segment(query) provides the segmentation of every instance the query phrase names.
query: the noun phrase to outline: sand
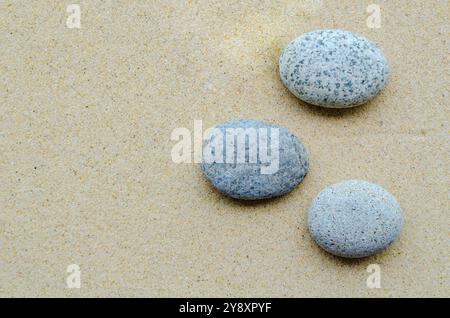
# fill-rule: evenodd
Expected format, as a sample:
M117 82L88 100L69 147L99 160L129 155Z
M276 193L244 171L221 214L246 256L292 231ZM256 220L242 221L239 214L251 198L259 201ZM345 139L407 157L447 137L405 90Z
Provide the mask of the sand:
M449 296L448 257L449 140L448 129L448 1L380 1L381 28L369 28L366 23L368 1L87 1L77 1L81 9L81 29L66 27L68 1L41 1L0 1L0 296L79 297L114 296L306 297L327 296L346 297ZM306 179L291 193L278 199L246 204L223 196L207 183L196 164L175 164L171 157L173 129L185 127L192 131L196 120L202 120L204 129L231 118L249 117L285 126L302 139L309 152L311 165ZM278 57L285 44L298 35L318 28L342 28L362 34L381 46L391 66L390 81L379 96L364 106L346 110L329 110L307 105L296 99L282 84L278 75ZM379 184L396 196L404 211L404 226L399 240L381 254L358 260L345 260L327 254L313 242L307 230L306 212L313 197L325 186L347 179L363 179ZM381 288L370 289L366 285L369 264L379 264L381 273ZM81 288L68 288L66 281L70 264L76 264L81 270Z

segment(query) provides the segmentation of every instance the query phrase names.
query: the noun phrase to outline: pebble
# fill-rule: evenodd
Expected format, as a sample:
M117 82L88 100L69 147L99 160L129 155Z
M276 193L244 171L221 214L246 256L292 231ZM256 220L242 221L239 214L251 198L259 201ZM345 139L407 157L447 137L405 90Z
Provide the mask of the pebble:
M352 32L336 29L314 31L301 35L289 43L283 51L279 59L279 66L280 76L285 86L299 99L310 104L331 108L345 108L360 105L372 99L384 87L389 75L389 69L387 61L379 47L364 37Z
M236 199L253 200L275 197L285 194L294 189L303 179L308 171L309 163L307 151L301 141L286 128L251 119L239 119L227 121L216 126L203 143L203 156L201 166L202 171L208 180L220 191ZM226 134L234 129L234 136ZM228 143L234 139L234 145ZM241 156L245 152L245 158ZM226 145L230 146L228 151ZM241 142L245 139L245 144Z
M382 250L391 244L399 235L403 219L401 207L393 195L378 185L360 180L348 180L330 186L321 191L313 201L308 213L308 225L310 233L317 244L327 251L335 255L343 257L354 258L369 256Z

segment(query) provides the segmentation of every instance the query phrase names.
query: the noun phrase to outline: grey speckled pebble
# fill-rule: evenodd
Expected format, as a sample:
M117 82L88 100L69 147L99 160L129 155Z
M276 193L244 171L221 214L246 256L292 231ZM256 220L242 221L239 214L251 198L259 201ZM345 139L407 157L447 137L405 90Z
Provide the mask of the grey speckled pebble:
M366 38L352 32L337 30L318 30L301 35L288 44L281 54L279 61L279 70L282 81L291 92L300 99L310 104L332 108L343 108L356 106L365 103L376 95L384 86L388 78L389 70L388 64L380 48Z
M308 213L308 226L313 239L325 250L333 254L344 257L355 258L369 256L389 246L399 235L402 223L402 211L400 205L392 195L381 187L375 184L359 180L348 180L330 186L321 191L313 201Z
M225 122L215 127L215 131L220 135L212 133L205 140L203 146L203 156L201 167L204 174L211 183L220 191L234 198L249 200L268 198L282 195L290 191L300 183L306 175L309 165L307 152L301 141L286 128L250 119L239 119ZM226 131L231 129L242 129L237 132L234 146L228 154L233 156L234 161L227 160L226 141ZM237 161L238 155L238 149L242 150L237 141L241 136L245 138L245 160ZM257 138L244 137L248 129L259 132ZM250 149L256 150L258 160L252 160L250 156ZM221 154L213 160L207 161L207 154L216 155L223 149ZM217 140L223 141L223 148L215 147ZM265 159L264 154L271 155ZM262 145L268 145L264 149Z

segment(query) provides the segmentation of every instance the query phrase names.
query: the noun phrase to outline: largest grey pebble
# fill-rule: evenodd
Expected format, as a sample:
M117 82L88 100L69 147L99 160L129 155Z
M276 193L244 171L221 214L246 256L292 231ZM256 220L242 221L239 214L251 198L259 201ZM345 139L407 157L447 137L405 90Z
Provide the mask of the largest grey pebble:
M387 61L379 47L364 37L352 32L336 29L314 31L301 35L289 43L283 51L279 59L279 69L281 80L290 91L301 100L314 105L332 108L345 108L360 105L372 99L384 87L389 75L389 69Z
M313 201L308 213L308 225L312 238L323 248L327 251L338 256L352 258L365 257L381 251L391 244L399 235L403 220L401 207L393 195L378 185L360 180L348 180L329 186L320 192Z
M308 171L309 163L307 151L302 142L286 128L251 119L237 119L225 122L214 127L218 131L223 133L223 137L210 134L204 142L201 169L208 180L221 192L237 199L250 200L264 199L279 196L287 193L294 189L303 179ZM245 162L226 162L226 149L222 149L222 156L218 156L219 159L211 162L206 161L208 153L215 153L216 149L212 148L210 144L215 143L215 138L222 138L225 144L226 137L225 132L230 128L238 128L243 130L236 135L244 136L244 129L261 129L268 132L268 146L271 142L270 133L273 129L278 129L278 144L279 154L278 165L273 169L264 173L261 169L270 167L269 163L260 160L262 153L255 139L248 139L245 146L246 154ZM251 163L248 150L257 146L258 160ZM237 141L233 149L235 159L237 154Z

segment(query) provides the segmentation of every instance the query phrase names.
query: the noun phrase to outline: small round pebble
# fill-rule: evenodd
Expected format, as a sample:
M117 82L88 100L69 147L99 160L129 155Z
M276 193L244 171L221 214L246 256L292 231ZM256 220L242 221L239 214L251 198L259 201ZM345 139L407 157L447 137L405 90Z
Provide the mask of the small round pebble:
M335 255L343 257L354 258L369 256L382 250L391 244L399 235L403 219L401 207L393 195L378 185L360 180L348 180L329 186L320 192L313 201L308 213L308 227L313 239L325 250Z
M286 87L301 100L314 105L332 108L345 108L360 105L372 99L384 86L388 78L389 72L388 63L381 50L378 46L364 37L352 32L336 29L314 31L301 35L288 44L279 58L279 69L281 78Z
M204 141L201 168L207 179L220 191L236 199L253 200L275 197L282 195L294 189L304 178L308 170L309 164L307 151L301 141L286 128L251 119L238 119L225 122L214 127L214 129ZM230 146L228 154L226 144L234 139L234 145ZM235 135L226 135L231 131ZM245 145L241 141L245 139Z

